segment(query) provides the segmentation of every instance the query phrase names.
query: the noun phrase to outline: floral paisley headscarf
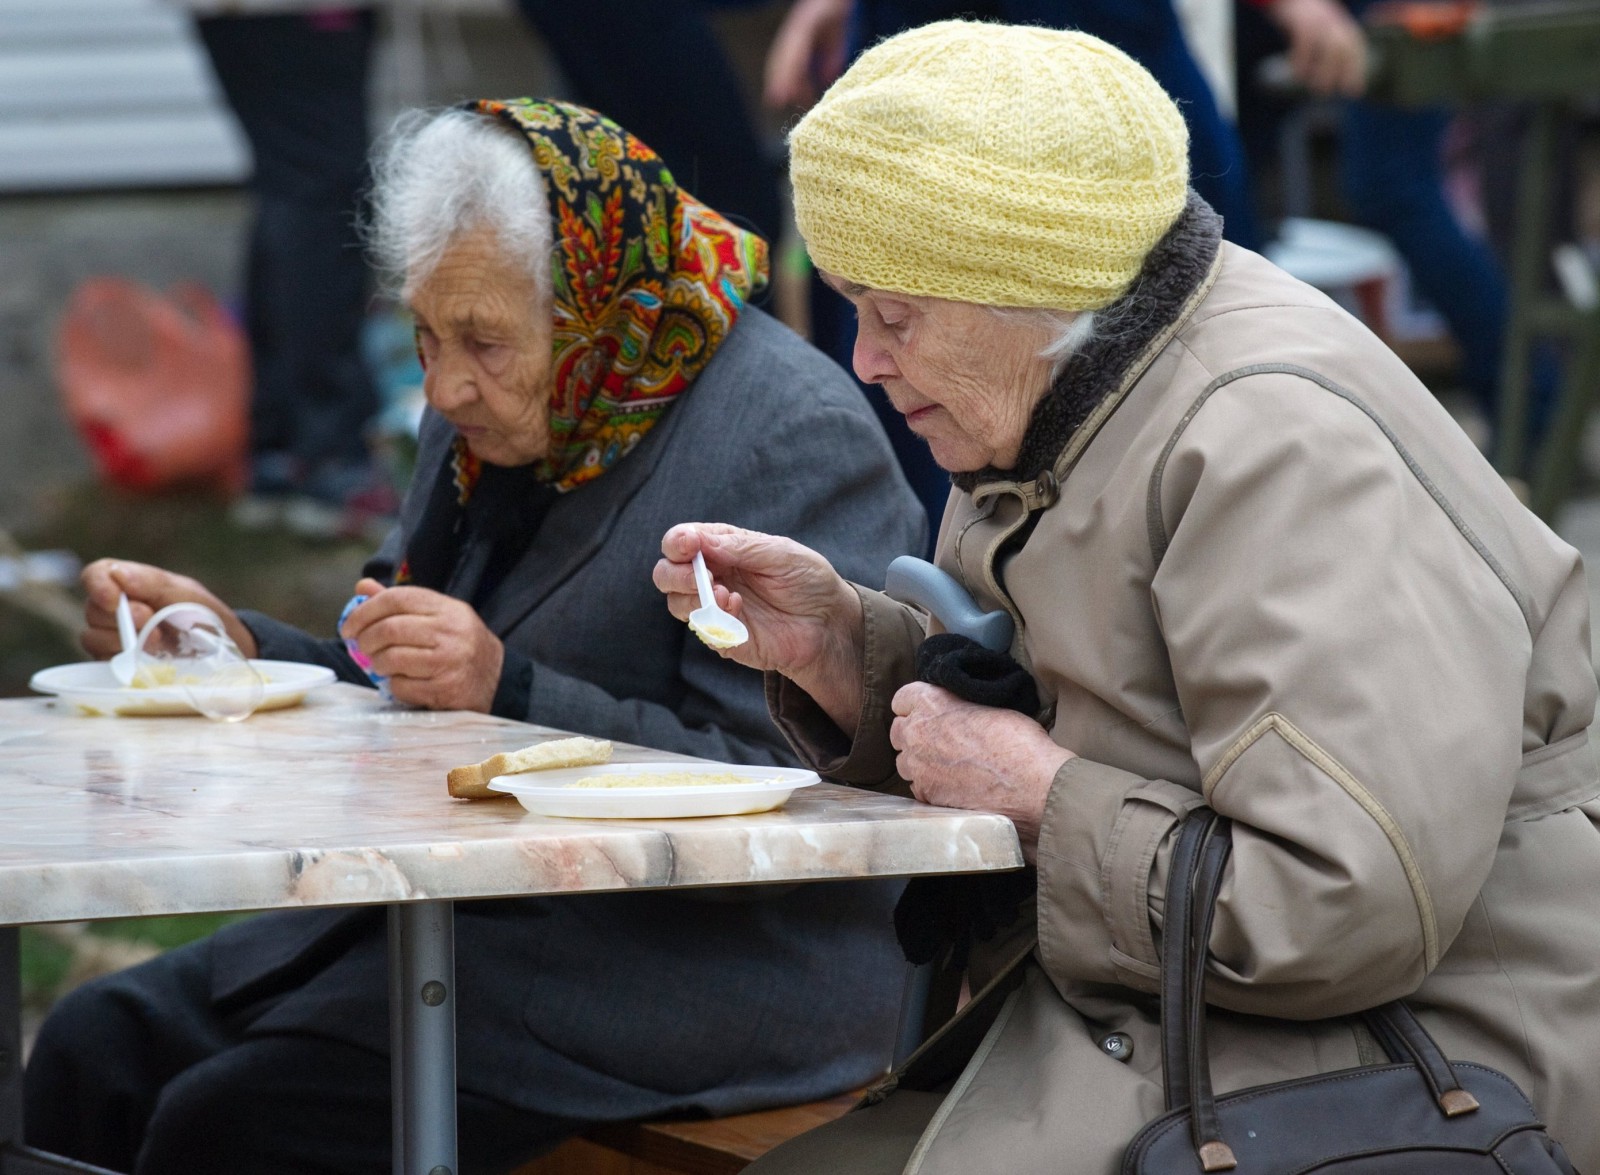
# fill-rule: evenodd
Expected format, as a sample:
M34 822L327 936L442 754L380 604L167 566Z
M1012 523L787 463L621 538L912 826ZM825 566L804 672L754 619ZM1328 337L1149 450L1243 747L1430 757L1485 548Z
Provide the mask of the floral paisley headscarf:
M465 108L496 117L526 137L547 189L556 247L553 266L555 378L550 403L551 452L530 469L536 481L565 493L599 477L633 449L712 358L746 303L767 284L768 248L761 236L741 229L679 188L662 160L640 140L595 111L563 102L517 99L471 101ZM416 565L454 562L439 549L422 551L440 540L455 546L434 524L448 522L450 536L481 475L481 465L459 437L453 447L448 475L440 479L399 578L423 582Z

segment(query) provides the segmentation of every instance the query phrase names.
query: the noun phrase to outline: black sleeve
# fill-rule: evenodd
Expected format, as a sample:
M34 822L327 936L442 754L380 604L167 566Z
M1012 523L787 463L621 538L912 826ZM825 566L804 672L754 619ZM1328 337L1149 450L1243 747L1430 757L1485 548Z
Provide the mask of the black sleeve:
M336 638L318 639L299 629L252 610L241 610L236 614L256 639L259 658L298 662L325 666L334 670L340 680L359 685L372 686L371 681L349 656L341 640Z

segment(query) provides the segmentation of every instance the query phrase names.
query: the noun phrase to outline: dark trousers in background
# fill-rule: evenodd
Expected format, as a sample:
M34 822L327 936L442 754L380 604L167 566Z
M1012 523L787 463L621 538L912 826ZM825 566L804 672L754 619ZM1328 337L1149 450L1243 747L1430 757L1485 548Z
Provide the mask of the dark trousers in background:
M366 307L367 271L355 227L358 201L367 178L368 118L366 85L375 24L370 10L331 13L204 18L196 23L223 90L250 143L255 163L250 189L256 203L247 264L246 315L255 368L252 426L252 454L287 454L309 475L320 467L365 466L368 456L362 429L378 408L374 386L360 356L360 333Z
M664 159L678 184L702 202L775 242L783 224L777 176L735 76L708 17L708 9L741 6L741 0L584 0L516 0L523 15L547 43L571 87L573 99L600 111L640 138Z
M1460 377L1488 419L1495 420L1498 379L1508 308L1507 282L1488 243L1466 232L1445 199L1442 143L1452 115L1444 109L1407 110L1365 102L1347 103L1339 147L1341 188L1357 220L1387 235L1402 255L1421 294L1441 312L1462 354Z
M210 939L168 953L151 963L99 980L68 995L41 1032L25 1076L25 1126L28 1145L132 1175L388 1175L391 1169L391 1108L389 1058L352 1045L302 1033L260 1032L252 1027L273 1005L270 999L229 1010L213 1004ZM462 1092L458 1098L460 1175L500 1175L573 1132L577 1126Z
M907 0L857 0L854 42L858 52L880 38L935 20L966 16L1085 32L1115 45L1149 71L1182 111L1190 133L1191 186L1224 218L1224 236L1235 243L1258 251L1262 243L1251 191L1243 146L1236 128L1224 117L1187 44L1171 0Z

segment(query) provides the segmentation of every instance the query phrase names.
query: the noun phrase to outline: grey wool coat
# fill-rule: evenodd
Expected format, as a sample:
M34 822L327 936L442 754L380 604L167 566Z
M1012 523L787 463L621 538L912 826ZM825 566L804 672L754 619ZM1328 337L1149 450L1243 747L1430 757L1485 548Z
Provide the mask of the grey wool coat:
M896 883L860 881L714 894L633 893L462 903L456 908L460 1086L532 1110L580 1122L700 1111L719 1114L825 1096L863 1083L884 1070L890 1057L905 971L890 926ZM923 548L925 521L863 396L838 368L760 310L748 309L700 376L639 445L601 478L553 501L524 554L477 606L519 665L521 717L581 733L736 762L793 762L764 705L761 677L706 650L670 613L650 580L663 532L677 521L716 519L797 537L861 580L878 584L891 557ZM384 925L378 911L266 914L215 935L213 997L221 1003L275 1000L256 1028L321 1034L387 1052ZM452 441L448 424L430 414L423 424L417 474L396 534L380 549L372 571L391 575ZM338 647L256 614L245 614L265 657L322 661L353 681L364 681ZM448 590L468 600L477 594L471 568L483 564L469 537Z

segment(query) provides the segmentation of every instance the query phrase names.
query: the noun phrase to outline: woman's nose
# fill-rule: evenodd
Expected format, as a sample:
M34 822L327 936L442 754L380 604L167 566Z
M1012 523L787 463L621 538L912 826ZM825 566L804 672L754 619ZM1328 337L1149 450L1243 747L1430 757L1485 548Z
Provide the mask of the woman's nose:
M429 405L444 414L469 404L478 398L476 379L469 365L458 355L452 354L452 348L442 348L437 357L426 369L424 379L424 393Z
M877 337L877 333L866 321L858 321L856 338L852 354L852 366L858 378L865 383L876 384L898 375L898 369L888 352Z

